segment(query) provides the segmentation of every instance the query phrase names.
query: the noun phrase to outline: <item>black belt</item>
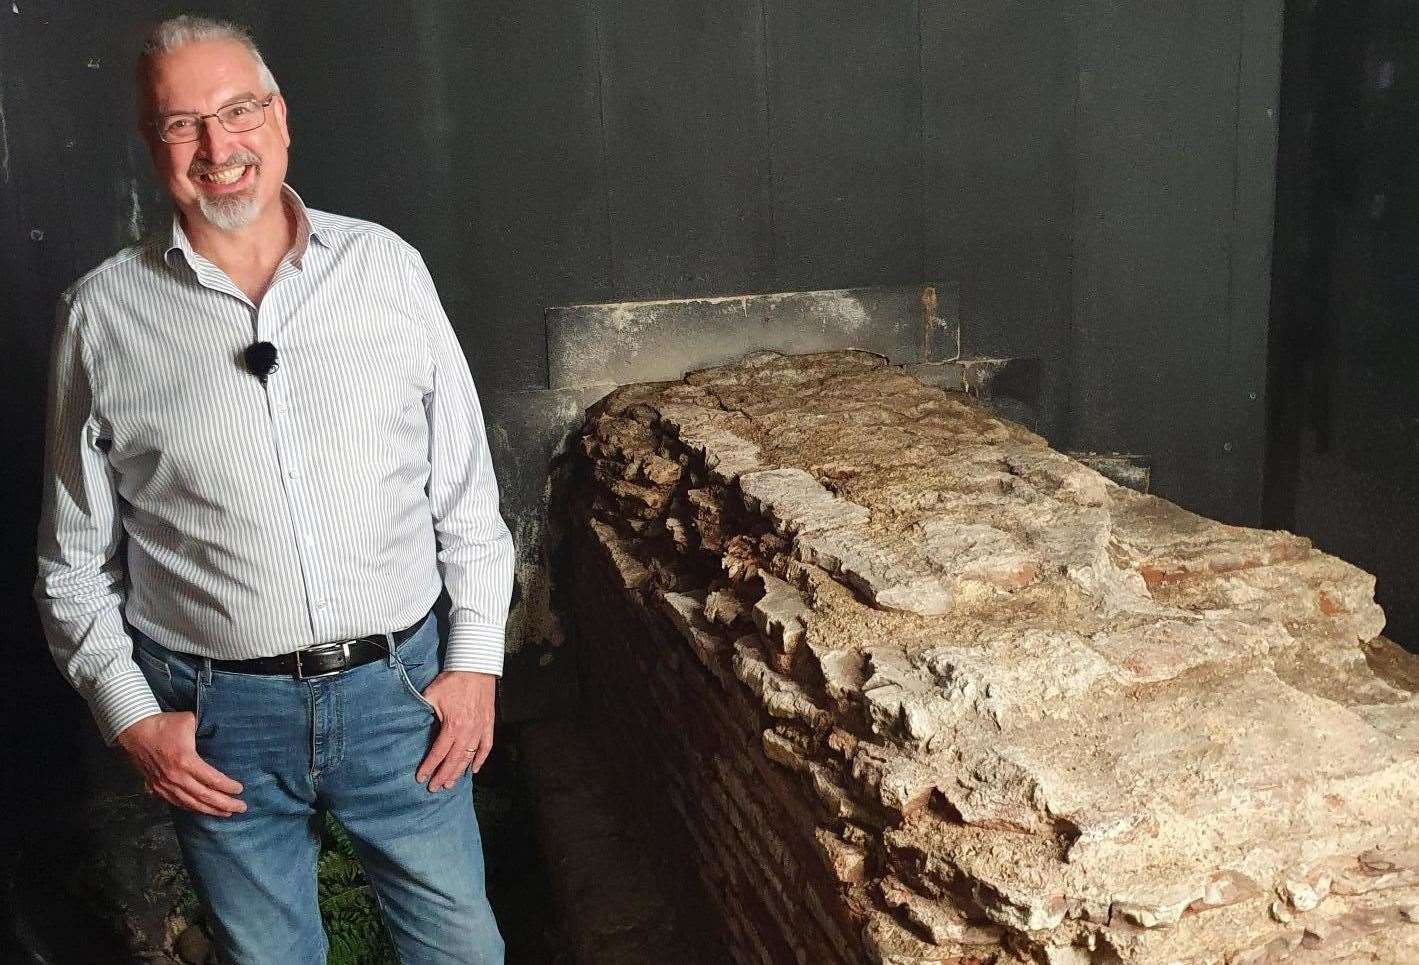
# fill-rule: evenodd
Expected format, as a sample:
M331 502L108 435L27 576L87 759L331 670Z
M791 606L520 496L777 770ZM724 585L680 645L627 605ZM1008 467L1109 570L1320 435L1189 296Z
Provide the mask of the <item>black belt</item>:
M279 655L238 660L211 659L212 669L219 671L261 675L284 675L302 679L330 675L368 663L386 656L389 651L384 634L319 644L305 649ZM427 619L427 615L409 627L392 634L394 646L401 644L420 628Z

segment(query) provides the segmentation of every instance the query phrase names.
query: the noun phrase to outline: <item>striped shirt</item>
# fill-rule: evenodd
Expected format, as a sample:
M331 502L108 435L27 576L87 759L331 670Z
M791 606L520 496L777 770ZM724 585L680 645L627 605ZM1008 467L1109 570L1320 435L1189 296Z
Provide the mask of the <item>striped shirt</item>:
M35 593L51 652L62 673L85 697L108 744L128 724L161 711L133 656L128 624L173 650L223 659L251 658L406 627L425 615L445 585L452 602L445 669L501 674L513 565L512 539L502 519L479 403L467 364L419 253L393 233L375 224L308 209L288 186L285 201L296 214L297 237L258 306L190 244L175 215L170 234L123 250L81 278L61 296L52 358L44 487ZM278 347L278 366L262 385L242 364L244 348L261 339Z

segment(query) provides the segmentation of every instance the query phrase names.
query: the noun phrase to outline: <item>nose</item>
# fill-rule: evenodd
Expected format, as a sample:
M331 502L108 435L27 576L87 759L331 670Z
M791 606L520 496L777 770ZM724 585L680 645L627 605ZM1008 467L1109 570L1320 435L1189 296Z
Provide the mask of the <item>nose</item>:
M231 154L238 135L231 134L224 128L215 116L203 118L200 139L203 152L208 160L215 163L225 160Z

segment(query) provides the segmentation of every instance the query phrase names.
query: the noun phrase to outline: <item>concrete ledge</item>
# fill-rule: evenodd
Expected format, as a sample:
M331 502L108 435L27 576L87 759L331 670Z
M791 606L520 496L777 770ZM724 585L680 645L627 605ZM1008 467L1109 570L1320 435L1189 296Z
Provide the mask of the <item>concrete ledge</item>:
M959 326L956 318L941 318L934 286L917 285L553 307L545 311L549 389L567 389L608 382L620 384L679 379L685 372L734 360L753 350L771 349L792 354L854 348L875 352L897 363L943 361L959 355Z

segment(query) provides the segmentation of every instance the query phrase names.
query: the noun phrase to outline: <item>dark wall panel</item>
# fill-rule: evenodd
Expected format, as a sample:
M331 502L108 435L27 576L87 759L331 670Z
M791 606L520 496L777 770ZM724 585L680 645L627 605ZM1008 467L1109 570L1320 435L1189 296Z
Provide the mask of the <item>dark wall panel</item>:
M1322 1L1288 4L1281 109L1282 120L1274 287L1268 525L1283 526L1313 539L1320 548L1350 560L1378 577L1376 596L1387 616L1386 635L1419 653L1419 571L1414 550L1419 527L1419 382L1413 375L1419 347L1419 124L1419 7L1406 0Z
M1224 452L1220 500L1234 515L1258 525L1263 522L1267 444L1267 394L1271 269L1278 165L1266 161L1277 156L1280 118L1278 109L1282 53L1283 5L1267 0L1243 0L1240 55L1237 71L1237 131L1235 141L1236 186L1231 239L1231 295L1225 369L1219 393L1226 435L1235 448Z
M447 274L467 286L467 313L455 321L461 332L479 333L464 344L482 357L479 370L486 392L541 384L546 369L540 312L546 305L568 300L596 300L612 296L601 133L595 14L591 0L546 5L497 0L476 4L443 0L417 6L416 24L430 62L438 65L437 76L428 79L431 105L427 122L446 138L448 197L460 199L449 211L462 243L453 249L437 238L432 244L447 257Z
M615 292L621 299L759 291L772 285L766 118L764 107L763 19L760 0L736 0L713 4L675 4L657 0L600 0L600 35L604 148L607 166L606 201L611 220L611 262Z
M958 311L970 353L1030 356L1042 358L1042 429L1059 439L1068 425L1067 373L1073 224L1076 18L1067 4L1043 13L1039 3L978 1L962 4L923 0L922 37L924 200L924 278L942 283L941 309Z
M811 289L911 282L921 278L920 85L920 47L917 4L900 0L765 0L769 80L768 116L773 184L775 253L780 288Z
M312 205L387 224L423 251L453 324L463 334L473 370L485 392L540 384L544 371L541 308L562 299L593 300L610 296L594 23L588 1L551 6L505 2L429 2L415 5L303 4L282 8L264 47L291 104L293 132L291 181Z
M487 350L503 373L496 382L502 385L541 385L545 374L541 314L546 305L612 297L607 209L605 203L595 19L591 0L539 5L512 0L472 4L451 0L442 6L460 12L446 16L420 13L421 29L442 38L439 49L450 86L442 105L456 144L450 158L451 181L471 183L472 203L460 216L469 237L469 247L455 254L453 271L469 278L474 310L468 328L485 333Z
M1260 466L1260 451L1242 453L1227 432L1237 375L1230 347L1233 223L1235 202L1238 70L1242 32L1241 7L1233 0L1204 0L1184 5L1088 0L1082 6L1074 296L1073 432L1076 443L1092 448L1144 450L1154 459L1156 488L1199 511L1224 518L1254 518L1257 507L1232 506L1222 484L1226 460L1246 459ZM1249 373L1258 385L1265 372Z

